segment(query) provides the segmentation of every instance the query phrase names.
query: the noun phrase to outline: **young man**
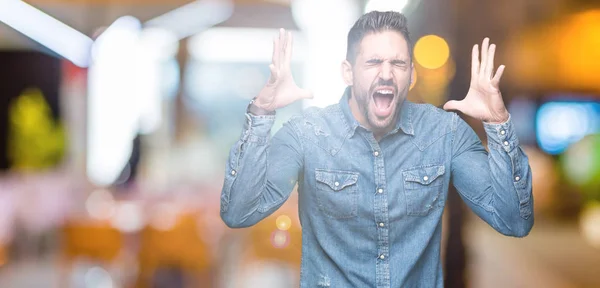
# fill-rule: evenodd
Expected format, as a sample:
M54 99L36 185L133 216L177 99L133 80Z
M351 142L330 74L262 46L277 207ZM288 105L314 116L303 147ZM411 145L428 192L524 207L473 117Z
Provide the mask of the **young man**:
M440 259L441 219L451 178L463 200L475 213L502 234L519 237L527 235L533 226L531 173L527 157L521 149L498 87L504 66L493 73L495 45L489 45L489 38L483 41L480 61L478 45L473 46L471 86L464 100L447 102L443 109L460 111L483 122L488 139L489 154L472 129L456 114L425 104L415 104L406 100L413 68L412 53L406 18L398 12L372 12L361 16L349 32L347 57L342 66L342 75L348 86L339 103L322 109L308 108L302 116L293 118L270 139L270 130L275 118L274 111L297 100L311 97L310 93L297 87L290 72L291 34L282 30L275 41L270 80L248 108L247 119L241 138L231 149L221 199L221 217L229 227L238 228L251 226L272 213L285 202L295 185L299 185L299 211L303 232L302 252L301 287L443 287L443 274Z

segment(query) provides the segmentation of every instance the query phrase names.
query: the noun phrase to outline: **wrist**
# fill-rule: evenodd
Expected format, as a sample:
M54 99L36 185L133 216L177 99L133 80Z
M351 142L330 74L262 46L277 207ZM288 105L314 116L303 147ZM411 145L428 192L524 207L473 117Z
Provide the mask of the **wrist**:
M491 124L495 124L495 125L499 124L503 124L507 122L510 118L510 114L509 113L505 113L507 114L494 118L496 119L492 119L484 121L486 123Z
M259 116L264 115L274 115L276 110L272 110L267 108L259 102L259 101L256 96L250 103L247 109L247 112L253 115Z

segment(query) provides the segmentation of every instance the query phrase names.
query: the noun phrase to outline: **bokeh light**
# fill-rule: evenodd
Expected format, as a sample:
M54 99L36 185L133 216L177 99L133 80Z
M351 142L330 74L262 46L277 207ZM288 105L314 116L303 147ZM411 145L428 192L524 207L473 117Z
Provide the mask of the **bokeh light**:
M290 236L288 231L277 230L271 233L271 243L275 248L280 249L286 248L289 245L290 241Z
M170 203L158 203L154 208L150 216L150 225L154 228L161 231L167 231L173 229L173 228L177 222L178 213L178 209L174 204Z
M92 218L100 220L107 220L112 217L115 211L115 202L112 195L108 190L103 189L99 189L92 192L88 197L85 204L87 212Z
M556 191L558 184L557 166L553 157L543 152L537 148L528 146L522 146L523 149L529 159L529 163L533 172L532 175L532 191L534 199L534 212L537 214L542 214L550 212L557 200L558 202Z
M600 134L596 134L587 136L570 146L562 156L562 164L565 176L571 183L575 185L586 195L588 199L594 199L600 201Z
M85 287L94 288L110 288L114 287L113 285L113 281L108 271L100 267L93 267L86 272L85 276Z
M570 145L578 141L587 135L600 132L600 103L588 102L549 102L544 104L540 107L536 116L537 120L536 132L539 145L546 152L550 154L560 154Z
M592 202L585 206L581 213L580 220L580 230L583 237L587 243L596 248L600 249L600 202Z
M280 215L282 216L277 217L276 221L276 225L278 229L284 231L289 229L291 225L291 220L289 216L285 215Z
M600 10L596 9L587 11L573 15L562 21L561 29L556 29L556 33L561 36L554 38L551 46L556 48L556 53L551 54L556 57L560 65L551 70L558 72L558 73L565 83L579 83L582 87L599 88L600 74L600 66L597 64L600 59L600 37L598 37L600 29Z
M428 35L424 36L417 41L414 48L414 57L418 64L428 69L437 69L443 66L447 62L450 55L449 47L447 43L444 39L439 36L435 35Z
M127 201L127 202L118 203L115 215L111 218L111 222L113 226L122 231L126 233L131 233L139 231L144 225L143 220L141 208L139 204Z

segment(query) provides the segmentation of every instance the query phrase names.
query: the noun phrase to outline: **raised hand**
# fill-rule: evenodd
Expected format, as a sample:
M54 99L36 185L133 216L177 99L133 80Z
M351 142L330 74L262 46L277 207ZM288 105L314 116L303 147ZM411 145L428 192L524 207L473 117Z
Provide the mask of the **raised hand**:
M287 32L283 29L280 29L279 36L274 42L272 62L269 66L271 74L267 84L263 88L259 94L254 104L261 108L269 111L273 111L280 108L288 105L300 99L308 99L313 97L311 93L306 90L299 88L292 77L290 66L291 66L292 46L292 36L291 32Z
M465 98L460 101L452 100L447 102L443 108L446 110L457 110L467 115L485 122L492 123L502 123L508 120L509 114L504 104L501 93L499 89L499 83L505 67L504 65L500 65L495 74L492 75L494 68L494 57L496 46L493 44L489 45L489 38L484 38L481 49L481 63L479 60L479 52L478 45L474 45L472 52L472 66L470 88Z

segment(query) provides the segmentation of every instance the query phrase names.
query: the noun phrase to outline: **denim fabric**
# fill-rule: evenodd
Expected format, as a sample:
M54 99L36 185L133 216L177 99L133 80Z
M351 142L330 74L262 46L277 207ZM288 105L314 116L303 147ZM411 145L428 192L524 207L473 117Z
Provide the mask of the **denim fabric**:
M325 108L308 108L301 116L293 117L271 139L270 132L275 116L248 116L240 139L231 149L221 196L221 217L229 227L238 228L251 226L275 211L285 202L297 183L299 194L299 214L302 225L302 241L301 287L443 287L443 274L440 255L442 216L451 179L466 204L482 219L502 234L518 237L527 236L533 225L531 172L527 157L521 149L511 120L501 124L484 124L488 140L488 153L472 129L457 114L445 111L428 104L420 104L404 101L395 128L378 142L370 132L360 126L350 111L347 90L339 103Z

